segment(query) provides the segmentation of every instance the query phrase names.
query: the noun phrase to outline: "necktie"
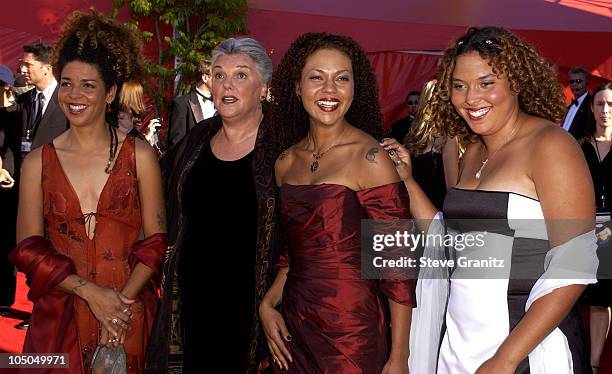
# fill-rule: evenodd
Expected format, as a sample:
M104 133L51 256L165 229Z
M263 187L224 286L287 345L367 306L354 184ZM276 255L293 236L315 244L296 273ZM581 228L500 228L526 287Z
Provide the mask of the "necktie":
M35 111L36 115L35 114L33 126L37 126L37 124L41 121L44 104L44 96L42 92L38 92L34 104Z

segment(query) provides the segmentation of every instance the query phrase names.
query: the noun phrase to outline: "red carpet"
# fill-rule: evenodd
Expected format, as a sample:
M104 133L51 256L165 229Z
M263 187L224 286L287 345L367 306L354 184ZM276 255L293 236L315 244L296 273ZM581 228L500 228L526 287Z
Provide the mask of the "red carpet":
M25 284L25 278L23 273L18 273L16 302L12 307L12 312L10 316L6 317L0 317L0 352L20 352L25 338L25 330L18 330L13 327L27 317L27 313L31 313L32 303L27 300L27 287ZM602 355L600 364L602 368L599 374L612 374L612 338L609 337L607 341ZM589 314L583 313L585 317Z
M12 353L21 352L25 336L26 331L24 330L15 329L14 326L28 317L32 309L32 303L27 298L27 287L25 284L25 277L23 273L18 273L17 284L17 289L16 300L11 309L11 312L8 316L0 317L0 352Z

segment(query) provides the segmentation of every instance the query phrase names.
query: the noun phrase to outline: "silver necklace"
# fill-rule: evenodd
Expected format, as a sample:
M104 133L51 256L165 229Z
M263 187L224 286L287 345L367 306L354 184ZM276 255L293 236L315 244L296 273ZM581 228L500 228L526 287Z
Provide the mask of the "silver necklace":
M482 165L481 166L475 174L475 178L478 180L480 179L482 174L483 170L489 161L491 159L507 144L514 138L522 124L520 126L518 123L519 119L517 117L517 120L513 129L510 135L506 141L499 147L488 157L483 161L481 161Z

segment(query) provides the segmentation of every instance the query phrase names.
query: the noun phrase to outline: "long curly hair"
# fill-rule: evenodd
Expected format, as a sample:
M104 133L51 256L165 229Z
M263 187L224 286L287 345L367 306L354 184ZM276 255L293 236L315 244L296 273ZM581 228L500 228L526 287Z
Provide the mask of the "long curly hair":
M113 101L109 106L106 112L106 121L109 125L111 140L109 162L105 171L109 172L110 164L116 155L118 144L116 129L118 125L119 99L123 83L128 81L141 82L145 79L144 60L141 50L141 43L135 31L124 25L118 23L94 10L89 14L78 11L72 13L64 24L59 38L55 46L52 61L53 70L57 80L60 80L63 69L69 62L78 61L95 66L103 81L107 93L114 84L117 88L117 92Z
M565 114L564 98L561 85L558 81L555 68L537 53L535 49L506 29L497 27L488 27L478 28L472 27L446 50L437 75L437 83L431 98L418 114L421 118L429 118L429 125L420 127L410 140L411 144L417 151L426 147L429 139L438 136L458 137L464 143L472 142L478 139L451 103L452 85L452 76L457 58L462 55L476 51L491 66L493 73L499 76L505 76L508 80L512 91L518 93L519 108L524 112L557 123L561 122Z
M283 135L283 142L288 145L294 144L307 135L309 128L309 116L295 92L296 84L300 81L302 70L309 56L318 50L323 48L336 49L346 54L350 59L352 64L354 84L354 95L352 103L345 117L350 124L368 133L378 139L382 133L382 118L378 101L378 95L375 76L365 53L359 45L350 37L325 33L307 33L300 36L292 43L272 77L271 86L271 118L274 123L284 128Z

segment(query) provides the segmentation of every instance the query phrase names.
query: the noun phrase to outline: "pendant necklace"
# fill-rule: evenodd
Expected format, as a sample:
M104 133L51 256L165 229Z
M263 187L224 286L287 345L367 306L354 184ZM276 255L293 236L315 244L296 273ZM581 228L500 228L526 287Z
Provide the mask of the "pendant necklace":
M342 138L346 129L349 126L345 126L345 127L340 135L334 143L329 147L325 150L321 152L313 152L314 161L311 163L310 170L312 173L316 172L319 166L319 160L328 152L332 149L339 145L340 141ZM312 137L313 145L315 144L314 139Z
M499 147L488 157L483 161L481 161L482 165L481 166L476 173L475 176L476 179L479 180L483 171L489 160L493 158L502 148L512 140L518 132L522 124L520 125L518 124L519 118L517 118L516 122L512 131L510 135L506 141Z

